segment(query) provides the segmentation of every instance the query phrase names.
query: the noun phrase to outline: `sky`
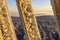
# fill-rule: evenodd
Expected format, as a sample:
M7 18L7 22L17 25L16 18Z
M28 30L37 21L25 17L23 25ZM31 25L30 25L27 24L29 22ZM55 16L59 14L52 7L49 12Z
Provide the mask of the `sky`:
M41 8L39 9L43 8L41 9L47 9L45 8L49 9L51 7L50 4L50 0L32 0L32 4L33 8L37 9Z
M53 13L52 8L50 2L50 0L31 0L33 11L34 9L34 13L38 13L36 14L43 13L43 14L46 13L50 13L52 16L52 11ZM16 13L18 13L17 4L16 6L16 1L14 0L7 0L8 6L10 13L14 13L10 15L16 15L14 14L20 15Z

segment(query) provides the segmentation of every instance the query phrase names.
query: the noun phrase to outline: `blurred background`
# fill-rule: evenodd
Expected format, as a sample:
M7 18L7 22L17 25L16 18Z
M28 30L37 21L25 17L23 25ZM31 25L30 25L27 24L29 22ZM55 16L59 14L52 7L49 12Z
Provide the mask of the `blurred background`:
M34 14L36 17L38 25L41 35L42 40L59 40L59 35L57 31L57 28L55 20L54 15L50 1L51 0L31 0L32 5L31 3L34 13ZM12 20L15 28L17 38L19 39L17 40L25 40L25 34L22 26L20 17L18 11L16 3L16 0L7 0L7 4L9 9Z

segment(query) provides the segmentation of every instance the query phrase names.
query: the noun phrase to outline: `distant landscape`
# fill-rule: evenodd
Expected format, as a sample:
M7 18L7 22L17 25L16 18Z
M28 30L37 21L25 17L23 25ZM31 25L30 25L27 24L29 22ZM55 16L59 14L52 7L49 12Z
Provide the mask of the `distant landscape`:
M37 21L39 30L41 35L42 40L59 40L59 36L57 35L59 35L57 31L57 28L54 16L50 15L46 15L42 16L36 16ZM12 20L15 28L17 38L19 39L17 40L25 40L25 34L22 26L20 17L12 16Z

